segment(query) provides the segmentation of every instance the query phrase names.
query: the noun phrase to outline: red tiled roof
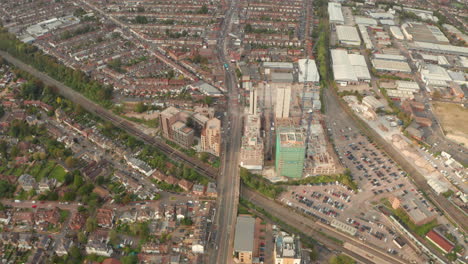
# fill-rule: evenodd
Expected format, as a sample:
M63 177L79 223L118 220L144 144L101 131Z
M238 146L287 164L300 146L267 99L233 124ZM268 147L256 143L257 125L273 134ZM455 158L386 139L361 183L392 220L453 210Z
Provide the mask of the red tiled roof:
M432 230L425 236L433 242L435 243L441 248L447 252L450 252L454 247L452 243L436 232Z
M102 263L103 264L120 264L122 263L118 260L114 258L107 258L109 259L105 259Z

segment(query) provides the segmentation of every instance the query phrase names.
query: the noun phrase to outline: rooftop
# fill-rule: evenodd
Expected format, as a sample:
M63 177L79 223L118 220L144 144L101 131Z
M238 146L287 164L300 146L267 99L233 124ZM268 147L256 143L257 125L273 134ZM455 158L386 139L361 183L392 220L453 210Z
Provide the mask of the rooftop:
M255 219L250 216L241 215L237 217L236 229L235 232L234 251L243 252L253 252L254 242Z

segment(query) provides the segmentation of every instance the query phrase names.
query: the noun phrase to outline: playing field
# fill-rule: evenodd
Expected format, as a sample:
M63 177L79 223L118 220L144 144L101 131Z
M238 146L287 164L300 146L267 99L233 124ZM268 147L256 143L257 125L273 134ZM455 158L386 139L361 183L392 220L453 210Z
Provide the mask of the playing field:
M464 143L465 146L468 146L468 109L463 107L458 104L438 102L433 104L435 109L435 113L438 118L439 119L447 137L459 143Z

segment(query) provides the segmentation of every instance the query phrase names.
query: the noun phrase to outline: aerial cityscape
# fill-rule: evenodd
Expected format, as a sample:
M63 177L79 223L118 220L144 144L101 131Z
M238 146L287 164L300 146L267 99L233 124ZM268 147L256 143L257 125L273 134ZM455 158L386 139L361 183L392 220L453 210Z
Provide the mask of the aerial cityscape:
M377 264L468 263L468 0L11 0L0 0L0 263L179 264Z

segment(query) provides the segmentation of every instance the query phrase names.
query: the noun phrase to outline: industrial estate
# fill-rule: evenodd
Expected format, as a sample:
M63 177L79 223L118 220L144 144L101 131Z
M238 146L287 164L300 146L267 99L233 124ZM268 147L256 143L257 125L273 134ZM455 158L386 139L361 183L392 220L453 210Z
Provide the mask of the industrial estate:
M2 0L0 8L0 263L52 263L259 264L366 263L387 264L420 263L466 263L468 259L467 223L468 219L468 70L467 1L457 0L209 0L67 0Z

